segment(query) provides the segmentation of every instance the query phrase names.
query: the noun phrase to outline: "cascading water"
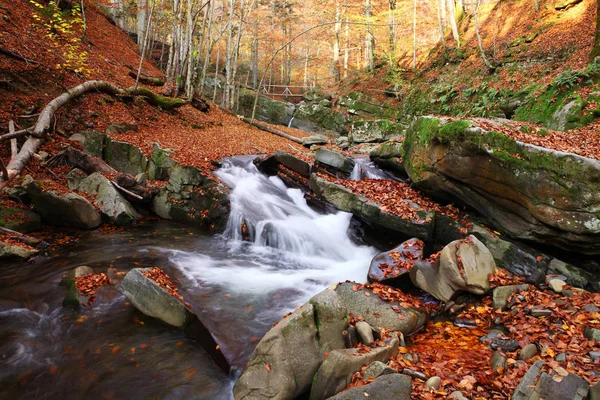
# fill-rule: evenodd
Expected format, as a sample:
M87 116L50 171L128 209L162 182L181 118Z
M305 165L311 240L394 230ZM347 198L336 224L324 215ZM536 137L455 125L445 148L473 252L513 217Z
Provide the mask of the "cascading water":
M399 178L391 174L376 167L374 163L365 157L358 157L353 159L355 164L352 172L349 179L353 180L372 179L385 179L400 180Z
M293 124L294 117L292 117L289 122L288 124L288 128L291 128L292 126L292 122Z
M364 281L370 260L376 252L373 248L354 244L349 235L350 214L341 212L334 214L319 214L308 206L300 190L287 188L279 178L266 176L258 171L249 157L240 157L226 161L216 175L231 188L231 213L224 236L227 242L231 257L225 262L219 262L191 253L174 254L172 259L188 276L198 279L204 284L215 284L225 286L234 291L245 293L262 293L282 289L292 289L296 294L295 299L288 307L296 306L326 286L347 279ZM250 240L244 241L244 235Z

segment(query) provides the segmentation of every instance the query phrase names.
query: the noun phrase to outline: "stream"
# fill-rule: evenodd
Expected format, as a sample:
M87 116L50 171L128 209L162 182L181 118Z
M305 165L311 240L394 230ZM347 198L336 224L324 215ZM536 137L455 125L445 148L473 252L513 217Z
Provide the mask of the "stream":
M370 260L378 251L361 243L349 230L351 213L320 214L308 206L300 190L287 188L279 178L264 176L252 163L253 157L236 157L226 161L216 173L220 180L232 188L231 198L232 212L224 235L209 236L191 227L166 221L144 220L136 227L79 232L60 232L67 243L47 257L27 264L3 262L0 280L0 398L48 399L52 398L145 399L230 399L233 384L257 343L276 320L331 284L349 279L364 282ZM110 266L126 273L130 268L160 266L179 283L180 291L215 337L234 368L231 378L225 376L196 342L186 338L182 333L140 313L112 287L103 287L97 292L98 302L79 313L63 308L61 304L66 290L59 286L62 276L79 265L87 265L102 273Z

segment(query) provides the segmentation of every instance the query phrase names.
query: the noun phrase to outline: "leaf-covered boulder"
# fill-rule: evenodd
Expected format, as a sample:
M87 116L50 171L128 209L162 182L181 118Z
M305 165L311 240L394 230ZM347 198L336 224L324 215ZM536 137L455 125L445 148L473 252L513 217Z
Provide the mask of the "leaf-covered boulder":
M408 276L409 271L417 260L421 260L423 256L423 249L424 243L416 237L402 243L390 251L380 253L373 258L369 267L368 278L370 282L377 282L391 286L400 286Z
M310 187L317 197L326 201L339 210L352 213L359 218L377 228L387 230L397 235L407 237L416 237L424 240L428 240L432 237L434 224L434 213L423 209L419 206L407 199L398 199L407 203L417 211L414 219L406 219L391 213L382 210L380 206L336 183L323 179L316 174L312 174L310 180Z
M85 229L92 229L102 225L102 219L100 214L96 208L85 198L73 192L60 193L50 189L44 189L44 182L30 184L27 188L27 192L34 206L37 213L41 216L42 220L51 225Z
M429 117L423 117L418 119L408 131L404 143L404 164L408 174L415 185L438 199L449 200L472 207L488 219L490 223L516 238L555 246L572 251L579 251L589 254L600 254L600 162L573 154L548 149L516 141L502 133L482 128L475 122L462 120L452 121ZM487 126L499 126L486 121Z
M39 215L27 209L14 207L8 207L0 209L0 227L6 228L23 233L32 232L41 229L41 219Z

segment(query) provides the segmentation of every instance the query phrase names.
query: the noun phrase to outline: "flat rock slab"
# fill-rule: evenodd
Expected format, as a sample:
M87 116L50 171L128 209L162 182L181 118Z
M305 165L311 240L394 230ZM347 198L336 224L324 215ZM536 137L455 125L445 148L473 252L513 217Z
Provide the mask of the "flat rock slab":
M317 162L326 166L333 169L339 170L348 174L351 173L354 167L354 160L339 153L325 148L320 148L316 150L314 157Z
M368 277L369 282L377 282L391 286L399 286L404 280L408 278L408 273L416 261L422 259L423 255L423 249L424 243L416 237L401 244L392 250L378 254L372 260L369 268Z
M411 400L412 383L411 378L403 374L394 374L384 375L379 377L372 382L364 386L352 388L344 391L334 396L329 398L329 400L392 400Z

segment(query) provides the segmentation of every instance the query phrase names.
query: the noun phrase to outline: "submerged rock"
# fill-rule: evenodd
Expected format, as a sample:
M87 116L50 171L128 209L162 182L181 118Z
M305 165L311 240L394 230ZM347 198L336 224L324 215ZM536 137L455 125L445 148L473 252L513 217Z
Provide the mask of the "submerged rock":
M496 267L491 253L478 239L471 235L466 239L452 242L444 248L435 264L425 261L416 262L410 273L411 279L416 286L445 302L451 300L458 292L465 291L480 295L490 291L489 275L494 274Z
M492 224L516 238L555 246L572 251L580 251L587 254L600 254L600 217L597 212L600 206L600 162L573 154L548 149L515 141L507 136L480 128L474 121L451 121L422 116L408 131L404 143L404 164L407 168L407 172L414 184L434 197L466 204L488 218Z

